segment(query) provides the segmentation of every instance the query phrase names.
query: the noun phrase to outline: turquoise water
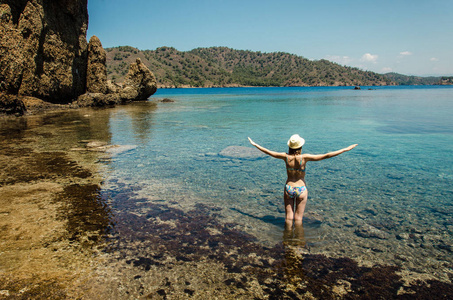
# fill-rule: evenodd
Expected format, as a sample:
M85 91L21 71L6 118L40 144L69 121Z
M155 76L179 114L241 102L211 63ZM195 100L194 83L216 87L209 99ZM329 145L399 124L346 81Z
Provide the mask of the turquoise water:
M22 295L32 284L47 293L53 289L46 284L56 278L56 291L64 290L68 280L82 285L84 298L137 299L142 297L249 299L314 298L318 299L411 297L441 299L448 298L453 276L453 182L451 149L453 145L453 87L381 87L354 91L349 87L313 88L229 88L160 90L148 100L110 108L67 110L0 119L0 145L4 167L0 173L0 186L5 205L0 213L4 231L0 251L4 275L18 277L19 281L2 280L1 294ZM295 132L307 139L303 151L316 154L336 150L358 142L358 148L331 159L308 163L306 179L309 196L302 227L284 228L283 188L285 179L285 162L268 157L244 158L225 154L225 149L255 150L248 142L247 137L272 150L287 151L286 141ZM33 279L33 284L23 280L25 275ZM74 275L60 276L61 269ZM174 102L161 102L168 97Z
M246 88L176 89L160 90L147 102L117 108L110 113L111 144L137 145L137 149L117 156L110 161L105 189L115 189L113 181L138 186L140 196L152 201L172 204L186 210L198 203L212 204L220 208L219 218L225 222L233 222L265 244L281 243L284 223L283 190L285 179L285 167L282 161L270 158L251 160L223 157L218 153L229 146L251 147L247 137L272 150L287 152L286 142L292 134L299 133L306 141L303 152L318 154L340 149L355 143L360 145L355 149L332 159L308 164L306 178L309 195L304 226L306 240L312 251L336 256L347 255L363 262L404 265L409 270L418 271L422 269L429 273L451 271L453 223L453 157L451 153L453 139L453 87L391 87L357 90L336 87L332 88ZM378 234L360 234L361 229L370 227L377 230ZM174 102L158 102L163 98L171 98Z

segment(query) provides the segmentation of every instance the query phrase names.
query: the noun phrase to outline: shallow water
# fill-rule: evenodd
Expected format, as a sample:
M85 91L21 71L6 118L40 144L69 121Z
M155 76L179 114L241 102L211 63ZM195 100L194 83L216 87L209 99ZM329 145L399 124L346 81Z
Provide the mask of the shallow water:
M100 274L96 290L105 285L118 292L105 295L114 298L123 297L113 279L106 284L105 277L125 277L120 281L131 289L129 296L155 294L162 296L180 293L197 296L210 295L208 283L195 279L190 269L199 268L209 276L221 276L216 292L230 286L227 294L237 296L246 292L258 299L279 291L267 276L246 282L238 275L247 270L246 265L273 273L275 262L285 258L287 264L304 256L307 262L321 254L334 259L347 257L365 268L377 265L397 266L399 275L408 280L423 279L450 280L453 262L453 196L453 156L449 155L453 141L453 87L387 87L358 91L347 88L252 88L159 90L149 101L108 109L56 113L16 120L22 127L13 136L10 122L2 121L2 135L16 142L28 143L35 151L48 153L63 152L79 163L95 162L95 172L102 180L98 188L89 181L84 191L94 195L93 204L77 200L86 196L60 198L67 194L80 194L80 187L65 187L58 199L71 199L72 214L67 214L69 238L83 240L82 246L100 242L95 234L107 237L97 255L108 262L95 270ZM308 164L306 177L309 194L304 227L291 231L284 229L283 186L285 179L284 162L269 158L238 158L218 154L228 146L249 147L247 136L269 149L287 152L286 141L295 132L307 139L303 151L309 153L322 153L339 149L354 143L360 144L354 150L332 159ZM302 289L300 270L284 268L281 282L299 282L293 289L299 296L310 291ZM80 151L89 140L124 146L101 152ZM97 218L79 217L91 210ZM176 276L176 272L186 272L185 281ZM260 262L250 263L251 254L260 258ZM174 99L171 103L158 102L163 97ZM97 232L83 238L78 238L85 232ZM355 287L338 285L347 292ZM221 265L217 271L213 266L213 260ZM77 205L90 209L77 211ZM4 179L1 185L13 183Z

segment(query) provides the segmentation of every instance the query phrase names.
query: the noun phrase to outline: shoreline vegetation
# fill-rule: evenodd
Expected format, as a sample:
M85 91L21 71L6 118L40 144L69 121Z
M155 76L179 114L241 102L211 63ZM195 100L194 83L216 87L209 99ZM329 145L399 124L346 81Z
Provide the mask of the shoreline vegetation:
M410 76L394 73L380 74L334 63L324 59L313 61L300 56L283 52L264 53L245 50L237 50L226 47L197 48L189 51L179 51L172 47L160 47L155 50L142 50L129 46L120 46L118 47L106 48L107 58L106 62L108 79L114 82L121 82L127 72L127 66L137 58L141 59L144 64L155 74L158 88L231 87L304 87L333 86L376 86L399 85L446 85L453 84L453 77L428 77Z

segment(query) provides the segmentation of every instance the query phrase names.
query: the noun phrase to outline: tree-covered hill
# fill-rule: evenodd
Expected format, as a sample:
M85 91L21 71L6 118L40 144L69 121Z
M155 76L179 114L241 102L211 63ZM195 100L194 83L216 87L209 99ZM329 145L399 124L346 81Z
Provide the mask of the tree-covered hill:
M432 85L441 84L441 77L428 77L412 76L404 75L391 72L393 73L388 73L384 74L384 76L399 85Z
M325 60L312 61L296 55L282 52L266 53L243 50L236 50L225 47L200 48L183 52L171 47L161 47L155 50L141 50L128 46L122 46L113 48L107 48L107 66L109 79L118 82L122 82L124 76L127 72L128 65L138 57L155 74L159 87L210 87L217 86L221 87L238 86L362 86L391 85L395 84L390 78L380 74L351 67L344 66Z

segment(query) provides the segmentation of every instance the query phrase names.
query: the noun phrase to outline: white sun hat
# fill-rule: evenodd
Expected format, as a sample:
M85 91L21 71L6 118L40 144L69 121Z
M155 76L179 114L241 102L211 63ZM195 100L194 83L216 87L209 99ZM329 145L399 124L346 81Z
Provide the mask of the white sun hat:
M305 141L304 139L297 134L295 134L291 136L287 143L289 147L289 148L294 149L298 149L302 147L304 145Z

